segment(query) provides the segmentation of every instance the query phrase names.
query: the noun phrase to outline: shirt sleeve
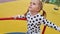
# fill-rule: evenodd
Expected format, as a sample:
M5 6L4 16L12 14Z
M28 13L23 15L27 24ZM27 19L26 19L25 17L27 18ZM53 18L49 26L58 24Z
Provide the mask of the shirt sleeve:
M46 19L42 16L41 15L41 20L43 24L47 26L55 29L56 30L60 31L60 28L52 22Z

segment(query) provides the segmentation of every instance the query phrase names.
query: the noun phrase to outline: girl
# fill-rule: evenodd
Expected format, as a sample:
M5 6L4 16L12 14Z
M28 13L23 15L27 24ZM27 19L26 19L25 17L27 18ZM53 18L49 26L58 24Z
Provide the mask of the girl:
M40 25L43 24L50 27L54 28L56 30L60 31L60 27L57 26L48 20L44 18L44 13L46 12L43 11L43 15L41 15L38 13L42 10L43 10L43 6L41 1L39 0L31 0L30 5L28 9L28 10L25 15L21 16L20 15L14 16L15 20L17 18L27 18L27 22L28 22L27 26L29 26L27 28L28 30L26 34L40 34Z

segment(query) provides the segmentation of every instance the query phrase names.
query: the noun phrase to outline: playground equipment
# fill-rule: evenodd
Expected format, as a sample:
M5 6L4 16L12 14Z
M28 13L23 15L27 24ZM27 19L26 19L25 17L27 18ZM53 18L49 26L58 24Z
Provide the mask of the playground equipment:
M0 18L0 20L28 20L25 18L17 18L15 19L12 17L8 18ZM42 32L42 34L44 34L46 27L45 25Z

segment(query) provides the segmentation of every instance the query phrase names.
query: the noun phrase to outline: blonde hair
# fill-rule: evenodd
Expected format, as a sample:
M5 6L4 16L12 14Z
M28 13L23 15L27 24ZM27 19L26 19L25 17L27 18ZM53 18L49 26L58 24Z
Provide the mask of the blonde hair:
M39 12L42 10L43 11L42 16L44 16L46 19L46 13L43 9L43 5L42 1L39 0L39 4L40 8Z

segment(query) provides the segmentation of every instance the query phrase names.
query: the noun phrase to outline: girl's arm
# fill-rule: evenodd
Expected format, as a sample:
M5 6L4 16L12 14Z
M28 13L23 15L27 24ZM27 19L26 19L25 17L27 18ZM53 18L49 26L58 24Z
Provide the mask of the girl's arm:
M43 24L55 29L56 30L60 31L60 27L56 26L55 24L50 21L46 19L42 16L41 17L40 21L44 23Z

